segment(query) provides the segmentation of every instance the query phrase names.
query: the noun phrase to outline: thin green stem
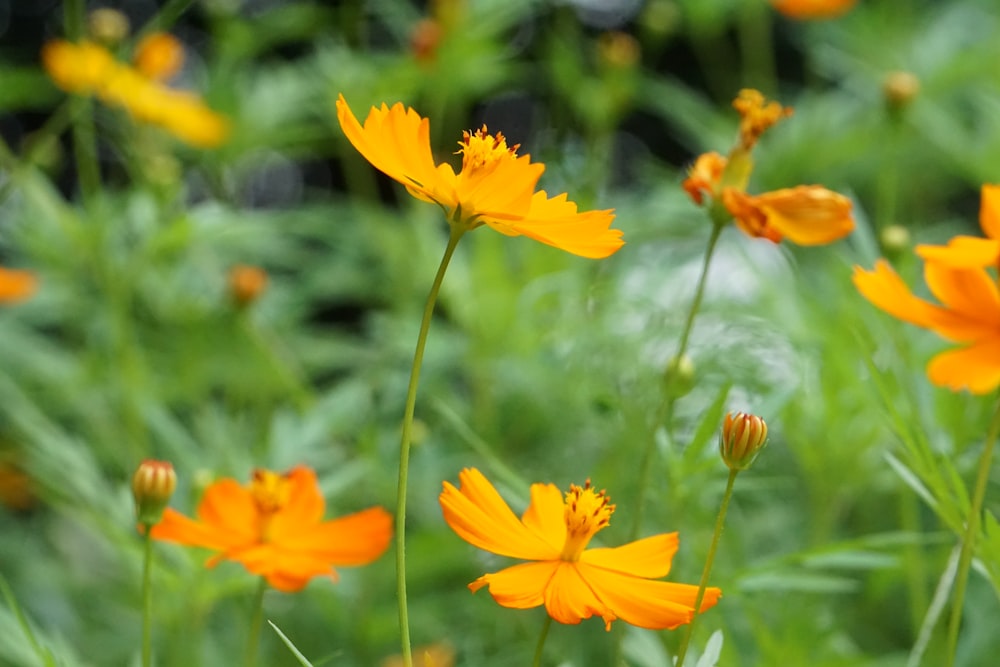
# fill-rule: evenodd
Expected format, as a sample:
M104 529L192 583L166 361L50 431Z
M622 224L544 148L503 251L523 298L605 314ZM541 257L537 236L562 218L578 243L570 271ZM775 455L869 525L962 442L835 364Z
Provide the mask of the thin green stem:
M715 526L712 540L699 584L691 621L687 626L679 651L675 667L683 667L683 665L692 636L695 623L700 611L711 570L720 540L729 503L731 498L736 477L739 472L739 469L730 469L726 487Z
M401 435L397 493L396 518L396 560L397 598L403 662L405 667L412 667L412 652L410 643L406 589L405 550L405 535L408 470L412 429L419 378L430 324L442 282L456 247L466 229L461 223L451 224L451 231L448 242L427 298L423 313L415 349L407 392Z
M992 462L994 446L1000 429L1000 406L999 404L991 422L982 453L979 460L977 476L965 532L963 536L947 638L947 667L953 667L956 657L958 637L963 611L964 600L971 564L975 550L975 544L980 528L980 517Z
M532 667L540 667L542 659L544 646L552 623L552 617L547 615L541 630L537 644L533 660Z
M260 577L253 603L252 612L245 654L245 667L255 667L257 660L260 639L260 635L263 619L263 601L267 586L267 582L264 577Z
M152 524L147 523L143 525L144 539L144 556L142 590L143 610L142 653L142 667L151 667L151 639L152 617L152 591L151 578L153 554L151 534Z
M91 199L100 188L100 177L95 129L93 114L93 100L80 96L74 96L71 100L71 115L73 119L73 144L77 170L77 176L81 193L85 200ZM77 41L82 37L86 18L84 0L67 0L64 4L64 24L67 37L72 41Z

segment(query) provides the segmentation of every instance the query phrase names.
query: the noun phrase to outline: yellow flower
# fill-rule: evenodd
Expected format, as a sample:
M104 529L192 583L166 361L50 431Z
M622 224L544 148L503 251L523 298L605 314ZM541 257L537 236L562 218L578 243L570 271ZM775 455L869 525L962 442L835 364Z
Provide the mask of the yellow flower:
M790 18L802 20L810 20L834 18L846 13L855 5L857 0L771 0L772 4L777 11Z
M67 92L84 95L95 95L107 104L124 108L136 120L163 127L180 139L194 146L207 148L221 144L228 135L228 123L225 118L210 109L194 94L169 88L138 70L117 61L107 49L91 42L73 43L57 39L45 45L42 54L43 64L55 84ZM169 68L168 64L146 65L149 72L164 76Z
M615 216L612 210L578 212L576 205L563 194L550 198L545 191L535 191L536 185L545 165L530 162L530 155L516 156L519 145L509 146L502 133L490 134L485 126L474 132L465 132L459 144L463 165L457 174L448 163L435 164L430 148L429 120L399 103L372 108L363 125L357 120L341 94L337 102L338 119L345 134L354 147L376 168L405 186L413 197L442 206L450 222L471 230L484 224L509 237L522 235L580 256L595 258L607 257L622 247L621 231L609 228Z
M918 245L915 252L925 260L945 264L954 268L963 268L996 267L1000 261L1000 185L985 184L981 189L980 225L987 238L980 238L961 235L952 238L946 246Z
M636 626L651 629L667 629L691 622L698 586L654 580L667 575L679 541L676 533L655 535L615 548L586 549L593 536L607 525L615 508L604 491L597 492L589 483L582 487L573 484L564 496L554 484L532 484L531 503L520 521L486 478L477 469L469 468L459 473L460 489L445 481L440 501L446 522L461 537L473 545L500 555L531 561L480 577L468 586L473 592L487 585L492 596L503 607L525 609L543 605L554 620L571 625L596 615L602 618L608 631L612 622L619 619ZM706 588L701 612L715 605L722 592L717 588Z
M879 260L871 272L855 266L853 278L854 284L866 299L892 316L912 324L932 330L942 337L963 345L958 349L947 350L935 356L927 366L928 376L934 384L956 390L966 388L975 395L988 393L1000 385L1000 291L995 281L984 268L956 268L940 262L926 261L924 269L925 280L930 290L942 305L933 304L916 297L885 260Z

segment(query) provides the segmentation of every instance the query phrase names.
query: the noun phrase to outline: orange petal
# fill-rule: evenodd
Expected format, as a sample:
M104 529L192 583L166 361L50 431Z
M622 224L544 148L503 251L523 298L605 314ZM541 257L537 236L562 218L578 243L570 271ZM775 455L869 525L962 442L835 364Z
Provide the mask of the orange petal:
M857 0L770 0L776 10L788 17L801 20L811 20L835 18L849 11L855 4Z
M351 143L374 167L407 187L411 194L426 201L435 202L450 210L458 204L453 193L447 193L435 166L430 147L429 122L414 110L399 103L390 108L384 104L380 107L372 107L362 127L345 101L343 95L339 95L336 105L341 128Z
M330 563L324 559L313 554L285 549L282 545L271 543L253 545L248 548L229 552L226 558L241 562L249 572L267 577L274 576L306 581L317 576L325 576L334 574Z
M703 202L704 195L715 197L727 164L727 159L717 152L710 152L699 155L689 172L688 177L683 181L682 186L694 202L700 206Z
M958 236L951 239L946 246L928 245L924 244L916 246L915 251L922 259L947 265L954 268L979 268L997 265L1000 254L1000 240L988 239L965 236Z
M675 532L648 537L616 548L595 548L584 551L580 558L580 562L636 577L657 578L666 576L670 571L672 559L678 548L678 536Z
M946 351L935 356L930 362L927 369L929 379L935 384L954 390L968 389L972 394L986 394L997 388L1000 383L1000 333L994 338L974 344L964 348Z
M544 596L546 610L554 620L567 624L577 624L582 620L597 615L602 617L608 631L612 622L616 617L598 597L581 575L581 571L576 563L559 562L545 589Z
M635 626L651 629L671 629L691 621L698 586L643 579L622 574L581 562L578 567L583 578L594 592L616 617ZM713 607L721 595L719 588L707 588L702 603L701 612Z
M925 301L914 296L908 287L885 260L879 259L873 271L867 271L855 265L852 279L854 284L864 297L877 307L897 318L915 325L927 328L931 327L936 313L940 309Z
M522 220L506 220L483 218L487 224L498 231L510 235L520 234L579 256L590 258L604 258L614 253L624 245L621 231L609 228L615 217L612 210L594 211L578 213L576 204L568 199L565 193L549 199L544 190L533 195L530 209Z
M499 605L506 607L522 609L533 608L543 604L545 600L544 595L545 589L561 561L555 560L519 564L494 573L483 575L468 586L474 592L485 586L489 586L489 592Z
M987 184L982 186L981 193L980 223L983 230L987 237L1000 241L1000 185L993 185Z
M727 187L722 190L722 200L725 207L733 218L736 225L741 231L752 238L764 238L774 243L780 243L782 235L768 225L766 215L755 205L753 197L738 189Z
M119 67L111 53L101 46L87 42L76 44L62 40L56 40L46 44L42 51L42 62L50 77L57 86L68 92L86 94L93 93L108 77L113 71Z
M849 234L854 229L854 221L851 215L852 203L847 197L818 186L799 186L766 193L751 197L752 202L765 217L767 228L772 229L782 236L799 245L819 245L832 242Z
M927 262L925 266L925 280L932 293L949 309L963 315L970 321L985 323L988 328L1000 329L1000 294L994 281L984 269L956 269L934 262Z
M567 531L563 495L557 487L551 484L532 484L530 491L531 495L531 501L528 508L522 517L522 523L530 530L536 533L539 538L543 540L556 552L561 551L566 538Z
M478 547L497 554L528 560L542 560L558 558L559 551L526 526L517 518L487 479L477 469L467 468L459 474L460 488L456 489L453 485L445 481L439 499L446 522L461 538Z
M218 526L210 525L191 519L170 508L166 508L160 522L153 527L150 533L151 537L158 540L222 551L249 546L256 543L256 535L248 535L239 531L227 530Z
M227 478L213 483L207 488L197 509L197 518L216 531L231 534L233 539L229 540L234 543L239 541L246 543L259 541L260 536L258 530L260 519L256 505L249 491L235 480Z
M478 217L485 218L516 219L524 217L529 211L537 182L544 170L544 165L540 163L531 163L529 154L513 159L501 159L487 167L469 170L463 169L457 176L455 188L463 217L469 218Z
M144 37L136 46L133 60L136 70L148 78L163 81L170 79L179 72L183 65L185 57L183 46L175 36L162 32L153 32Z
M299 466L286 473L285 477L288 483L288 499L278 511L270 518L269 533L272 541L281 543L287 540L294 540L305 536L319 525L325 512L325 502L320 490L315 471L304 466Z
M367 564L377 559L387 550L393 534L392 516L381 507L373 507L362 511L316 525L304 525L299 533L286 535L281 539L275 538L275 542L284 549L304 553L330 565L343 566L354 566Z
M0 268L0 303L15 303L23 301L31 297L37 291L37 280L34 274L28 271Z

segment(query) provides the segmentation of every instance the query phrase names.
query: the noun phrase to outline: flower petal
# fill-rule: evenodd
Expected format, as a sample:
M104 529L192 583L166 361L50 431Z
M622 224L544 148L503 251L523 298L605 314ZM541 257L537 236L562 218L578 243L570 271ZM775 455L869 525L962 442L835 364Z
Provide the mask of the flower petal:
M852 203L847 197L818 186L799 186L765 193L750 198L752 202L765 216L767 227L774 230L782 236L799 245L819 245L832 242L849 234L854 229L854 221L851 215Z
M372 107L362 127L343 97L339 95L336 104L339 122L343 131L352 144L374 167L407 187L411 194L426 201L435 202L450 209L457 205L453 193L449 195L435 165L430 147L429 120L419 116L417 112L398 103L390 108L384 104L380 107Z
M987 237L1000 241L1000 185L984 184L981 189L980 225Z
M602 617L605 622L606 629L610 630L611 623L616 617L597 596L582 576L577 564L569 562L559 562L544 592L546 610L553 619L565 624L577 624L582 620L597 615Z
M635 626L650 629L671 629L691 621L698 586L643 579L608 570L582 562L577 564L581 575L593 591L614 616ZM714 606L721 595L720 588L706 588L701 608L701 613Z
M474 592L485 586L489 586L489 592L497 603L505 607L523 609L532 608L542 605L545 601L544 592L561 561L543 561L516 565L494 573L483 575L468 586Z
M187 517L171 508L166 508L164 512L161 521L152 528L150 534L153 539L190 546L195 546L218 551L225 551L236 548L242 548L256 543L256 535L249 535L239 531L229 530L219 526L206 524Z
M205 491L197 509L197 518L219 532L229 532L241 536L247 541L255 541L259 539L258 527L260 522L258 510L249 490L233 479L225 478L210 485Z
M289 487L289 497L283 505L270 519L268 530L271 541L278 542L294 541L308 535L322 521L325 510L325 502L320 490L315 471L304 466L298 466L285 474Z
M964 317L968 322L982 325L987 331L1000 329L1000 294L994 281L984 269L957 269L934 262L926 262L925 267L925 280L932 293L951 311Z
M552 548L555 553L561 550L565 542L567 531L563 495L561 491L553 484L532 484L530 491L531 495L531 501L528 508L522 517L522 523L530 530L534 532Z
M26 300L34 294L37 289L37 279L32 272L0 267L0 303L14 303Z
M329 562L312 554L290 551L277 544L259 544L245 549L229 553L226 558L242 563L251 573L267 577L272 586L281 590L299 590L313 577L326 575L331 576L335 575Z
M590 211L579 214L575 203L568 200L564 193L550 199L544 191L539 191L532 196L530 209L523 219L515 220L484 217L484 222L496 230L509 235L520 234L576 255L589 258L603 258L611 255L623 246L621 230L609 228L615 218L613 210Z
M445 481L439 499L446 522L461 538L478 547L497 554L528 560L542 560L558 558L559 551L520 521L486 478L476 468L468 468L459 473L460 489Z
M455 186L463 217L471 218L476 217L488 218L519 219L527 214L532 203L536 185L545 167L540 163L531 163L529 154L513 159L500 159L490 166L476 169L463 169L456 178Z
M364 565L377 559L387 550L393 534L392 516L381 507L373 507L362 511L319 524L304 526L301 532L294 534L290 533L274 540L282 549L307 554L329 565L344 566Z
M964 348L945 351L935 356L930 362L927 369L929 379L936 385L946 387L955 391L967 389L974 394L985 394L995 389L1000 383L1000 332L994 338L976 343Z
M896 318L924 328L930 328L934 322L936 313L940 308L914 296L907 285L891 267L887 261L879 259L876 263L873 271L867 271L855 265L852 279L856 287L864 297L877 307Z
M949 266L953 268L978 268L996 265L1000 256L1000 240L988 239L965 236L958 236L953 238L944 246L922 244L915 247L916 254L926 261L931 261Z
M666 576L670 571L672 559L678 548L678 534L675 532L648 537L616 548L595 548L584 551L580 558L580 562L628 575L647 578L658 578Z

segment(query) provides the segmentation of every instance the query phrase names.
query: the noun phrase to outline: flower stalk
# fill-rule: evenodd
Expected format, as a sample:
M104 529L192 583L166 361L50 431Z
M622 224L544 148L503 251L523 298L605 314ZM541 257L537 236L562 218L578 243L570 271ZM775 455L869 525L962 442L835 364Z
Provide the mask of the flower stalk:
M245 655L245 667L256 667L257 659L260 637L260 633L263 620L263 601L267 586L267 579L260 576L252 605L251 617Z
M552 623L552 617L547 615L543 624L537 644L532 665L535 667L541 667L544 646Z

